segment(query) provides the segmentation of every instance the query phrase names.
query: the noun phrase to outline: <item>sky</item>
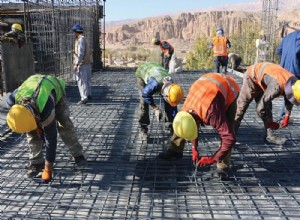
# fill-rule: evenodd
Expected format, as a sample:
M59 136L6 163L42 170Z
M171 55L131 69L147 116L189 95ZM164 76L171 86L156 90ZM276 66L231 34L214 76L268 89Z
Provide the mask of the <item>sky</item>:
M191 12L195 10L208 8L213 7L221 7L230 4L235 4L252 2L254 0L106 0L105 5L105 17L106 21L117 21L131 19L137 19L149 17L175 13L180 12L187 11Z

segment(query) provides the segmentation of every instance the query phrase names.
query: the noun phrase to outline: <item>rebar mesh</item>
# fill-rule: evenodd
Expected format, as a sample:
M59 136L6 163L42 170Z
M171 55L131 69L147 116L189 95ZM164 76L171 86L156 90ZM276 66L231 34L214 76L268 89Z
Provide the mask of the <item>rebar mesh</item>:
M216 176L216 166L195 169L191 162L191 145L185 147L183 159L175 161L160 161L156 156L168 147L170 135L164 129L162 124L157 122L152 114L149 130L150 140L146 143L139 140L137 115L138 109L138 91L133 71L111 71L93 75L92 83L93 100L85 106L75 105L79 98L77 86L68 86L67 92L71 105L71 115L89 163L88 168L82 172L77 170L73 160L60 139L58 143L57 156L54 172L54 180L49 184L40 186L37 179L27 178L25 166L28 161L28 152L24 135L6 135L0 144L1 184L0 201L1 219L299 219L300 195L299 129L300 120L299 109L294 108L291 123L287 129L281 129L277 134L288 137L288 142L282 146L271 145L263 142L263 124L255 112L255 104L251 103L239 130L236 146L232 153L232 170L228 181L222 181ZM211 126L201 128L199 143L200 156L210 155L218 149L219 137ZM184 72L174 75L174 80L182 85L186 93L192 82L204 72ZM282 99L278 98L273 103L274 118L278 118ZM234 75L240 85L242 79ZM155 97L155 102L160 103L159 97Z

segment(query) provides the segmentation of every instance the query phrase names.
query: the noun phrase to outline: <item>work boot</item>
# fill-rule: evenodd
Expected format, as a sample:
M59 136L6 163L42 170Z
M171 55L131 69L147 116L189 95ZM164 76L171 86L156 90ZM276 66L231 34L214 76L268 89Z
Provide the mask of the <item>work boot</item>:
M174 160L181 159L183 157L183 153L178 153L174 151L173 151L170 149L166 150L168 151L163 152L158 155L158 158L164 160Z
M87 161L83 155L79 155L81 156L74 157L75 161L75 163L78 167L79 168L81 169L86 168L88 164Z
M286 141L287 139L283 137L280 137L274 134L272 129L268 128L267 130L266 141L273 144L279 145L283 145Z
M52 180L53 164L53 163L46 162L45 165L45 167L43 171L41 179L41 183L48 183Z
M77 101L77 105L85 105L88 101L87 97L86 99L82 100L81 99L78 103Z
M39 164L29 164L29 166L27 168L27 176L31 178L38 177L40 177L42 172L45 165L44 161L43 163Z

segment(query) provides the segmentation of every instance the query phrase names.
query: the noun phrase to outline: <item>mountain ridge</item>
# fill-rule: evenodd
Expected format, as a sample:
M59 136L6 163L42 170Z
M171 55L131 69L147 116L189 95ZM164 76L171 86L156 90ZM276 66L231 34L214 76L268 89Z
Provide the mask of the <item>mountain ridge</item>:
M152 49L154 48L150 43L153 36L159 35L161 39L168 41L177 48L177 51L183 51L185 54L191 47L197 36L204 35L208 37L213 29L221 25L224 29L227 36L229 36L235 33L243 33L246 22L247 23L256 23L260 26L261 18L261 12L255 11L238 11L216 10L214 11L198 11L193 13L189 12L185 12L177 15L168 15L145 18L146 19L131 20L122 24L107 29L106 34L106 48L119 50L130 46L134 46ZM300 23L298 18L300 17L300 0L290 0L291 4L283 8L287 10L294 7L291 6L299 5L299 8L288 12L282 9L277 15L278 37L280 36L281 26L286 23L293 27L300 28ZM281 1L280 4L284 4Z

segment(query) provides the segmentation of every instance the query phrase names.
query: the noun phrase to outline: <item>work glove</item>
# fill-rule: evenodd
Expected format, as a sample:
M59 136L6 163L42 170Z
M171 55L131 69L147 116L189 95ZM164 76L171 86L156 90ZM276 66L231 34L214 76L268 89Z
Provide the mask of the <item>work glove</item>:
M196 165L198 161L199 156L198 149L197 148L193 146L192 149L192 161L194 165Z
M157 120L160 121L161 121L163 116L161 110L157 107L158 108L154 109L154 113Z
M268 123L268 128L270 128L276 130L280 127L279 123L271 121L269 122Z
M280 127L283 128L287 127L289 122L289 117L287 114L281 122Z
M202 167L208 165L209 165L213 164L217 161L211 157L201 157L201 158L198 163L198 166Z

